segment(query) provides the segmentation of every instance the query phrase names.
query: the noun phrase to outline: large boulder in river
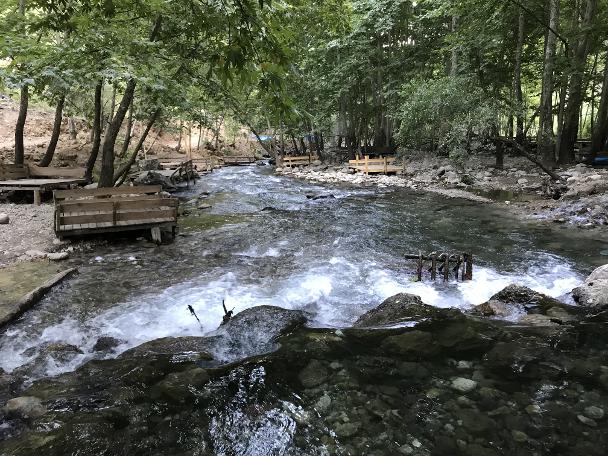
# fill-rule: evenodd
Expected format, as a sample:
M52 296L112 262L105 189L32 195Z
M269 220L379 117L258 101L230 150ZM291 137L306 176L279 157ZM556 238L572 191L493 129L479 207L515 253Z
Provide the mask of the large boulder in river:
M579 305L587 307L598 308L608 306L608 264L599 267L590 274L585 281L584 284L574 289L572 293L575 300Z
M459 311L452 309L444 309L425 304L420 297L412 294L404 293L400 293L387 299L377 307L364 314L354 323L353 327L371 327L378 326L393 325L406 322L419 321L423 319L443 317L451 313L459 313Z
M212 337L205 337L187 336L185 337L166 337L157 339L147 342L123 352L119 358L130 358L147 357L159 355L170 355L186 353L196 353L199 359L205 359L210 360L214 357L209 353L215 346L216 338Z
M474 315L487 316L493 316L521 321L533 325L555 324L573 319L578 310L575 307L567 305L556 299L535 291L527 287L518 285L512 284L502 290L491 297L488 301L473 308L472 312ZM532 315L538 315L534 318Z
M175 187L169 178L158 172L154 171L144 171L137 176L133 182L133 184L137 186L146 185L161 185L163 190L172 191L170 190L175 190Z
M310 316L307 312L296 310L290 310L272 306L257 306L245 310L237 314L219 328L215 334L222 338L222 357L235 359L271 351L276 348L275 341L281 335L306 324Z

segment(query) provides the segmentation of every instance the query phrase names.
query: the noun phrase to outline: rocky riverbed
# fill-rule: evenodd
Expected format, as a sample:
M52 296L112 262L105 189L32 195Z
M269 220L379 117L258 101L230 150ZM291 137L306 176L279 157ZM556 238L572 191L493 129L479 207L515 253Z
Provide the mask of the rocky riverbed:
M253 455L283 454L288 455L531 455L603 456L608 442L608 337L605 329L608 301L595 301L576 308L522 287L512 285L469 314L425 305L418 297L405 294L394 296L358 319L353 328L313 329L306 326L307 313L266 306L247 309L209 337L164 338L141 345L114 359L91 361L72 373L38 381L24 391L5 373L0 384L7 402L2 412L0 455L186 454ZM495 318L502 310L519 315L510 322ZM589 281L605 280L607 267L597 270Z
M510 211L522 217L575 226L586 229L608 227L608 170L586 166L581 164L557 171L564 181L558 190L543 173L528 162L520 159L512 159L503 170L494 168L488 160L476 157L458 166L447 159L422 157L404 158L403 172L396 176L367 176L342 165L336 166L325 165L318 162L313 166L294 168L277 168L277 172L318 182L343 183L358 186L401 187L440 194L450 198L462 198L479 202L495 202L508 206Z

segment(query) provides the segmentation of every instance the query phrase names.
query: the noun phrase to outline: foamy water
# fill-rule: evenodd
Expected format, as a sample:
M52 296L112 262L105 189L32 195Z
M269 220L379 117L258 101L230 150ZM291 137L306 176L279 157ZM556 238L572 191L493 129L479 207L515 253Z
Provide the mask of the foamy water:
M144 250L136 252L128 245L122 251L103 252L82 258L81 277L70 287L55 291L41 304L0 336L0 368L10 372L34 359L40 346L49 343L66 343L79 347L84 353L63 364L49 357L33 377L69 371L91 358L111 356L150 340L170 336L204 335L216 329L223 316L222 299L235 313L254 306L271 305L292 309L306 309L314 314L314 325L340 327L352 324L358 316L395 294L404 292L418 295L428 304L466 309L483 301L513 282L555 297L563 297L584 278L570 260L533 246L534 239L513 237L531 250L526 256L514 251L507 254L517 256L516 267L502 255L495 255L496 263L482 257L471 282L412 282L412 269L400 257L411 246L446 234L442 231L419 234L420 219L410 215L411 207L402 210L400 201L365 190L331 189L264 175L255 169L237 169L215 174L201 189L223 195L213 206L218 214L250 213L271 206L288 212L253 219L246 225L228 225L213 230L195 231L159 251ZM96 291L100 277L104 277L110 286L131 274L134 279L127 293L114 295ZM93 347L100 336L111 336L123 342L112 355L93 352ZM336 197L334 201L309 202L307 193L329 191ZM387 227L397 229L404 246L392 241L398 235L382 232ZM471 226L472 236L486 236L484 228ZM202 327L186 308L190 304L201 319ZM498 239L496 249L502 248L504 240ZM374 209L375 198L384 198ZM408 227L416 227L413 235Z

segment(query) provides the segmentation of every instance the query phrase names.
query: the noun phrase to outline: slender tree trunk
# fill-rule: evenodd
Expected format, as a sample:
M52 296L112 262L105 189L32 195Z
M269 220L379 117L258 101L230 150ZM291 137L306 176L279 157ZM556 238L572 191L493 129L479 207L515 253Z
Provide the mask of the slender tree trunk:
M525 32L525 19L524 10L520 8L518 20L517 43L516 47L514 73L513 90L516 100L517 107L516 116L516 131L515 135L518 142L522 143L524 129L523 96L521 80L522 56Z
M50 164L53 158L59 138L60 134L63 115L63 110L65 102L65 95L61 95L57 103L55 114L52 134L45 154L39 163L39 166L46 167Z
M606 58L601 96L596 119L593 131L591 149L591 161L593 161L597 155L597 153L602 151L608 140L608 52Z
M181 147L183 132L183 120L180 119L179 130L178 144L177 145L176 150L178 153L181 149Z
M454 47L451 52L450 67L450 73L449 73L451 77L456 77L458 73L458 50ZM451 32L454 33L456 32L458 24L458 18L455 14L452 18L451 27Z
M18 117L15 129L15 158L14 163L18 165L24 165L24 129L27 116L29 97L29 87L26 83L21 89L20 96L20 105Z
M559 163L564 164L573 163L575 160L574 147L578 136L579 120L579 115L583 100L583 77L587 58L589 50L589 40L591 32L591 26L597 4L597 0L587 0L586 5L584 18L581 27L582 35L575 48L571 66L571 74L569 86L569 97L564 116L562 135L560 140L559 155Z
M76 125L73 117L69 117L68 122L68 124L70 139L74 141L78 138L77 137Z
M123 182L130 169L135 162L137 157L138 152L142 149L144 143L152 127L160 115L162 109L157 108L154 112L149 119L145 129L136 146L131 156L127 162L123 165L121 167L114 177L114 184L120 180L119 186Z
M120 157L124 157L127 152L131 139L132 135L133 123L133 106L134 102L132 98L128 113L127 122L125 136L123 144L121 148Z
M198 133L197 150L198 151L200 151L201 140L202 136L202 123L199 123Z
M110 108L106 122L105 135L109 134L108 133L108 129L110 128L110 124L113 118L116 106L116 100L117 88L116 84L113 84Z
M85 178L90 181L92 178L93 169L96 162L101 142L101 137L102 105L102 100L103 82L101 79L95 87L94 112L94 117L92 130L93 132L93 138L91 152L87 161L86 168Z
M114 185L114 164L115 154L114 150L117 137L123 121L134 94L136 83L135 79L130 79L127 83L123 96L117 111L112 120L107 130L102 150L102 164L99 182L99 187L110 187Z
M548 0L549 10L550 14L549 27L552 29L547 31L545 41L544 65L543 70L541 98L540 104L539 115L538 149L546 166L551 167L555 165L555 144L553 126L553 102L554 74L556 45L557 37L553 30L557 31L559 20L559 0Z

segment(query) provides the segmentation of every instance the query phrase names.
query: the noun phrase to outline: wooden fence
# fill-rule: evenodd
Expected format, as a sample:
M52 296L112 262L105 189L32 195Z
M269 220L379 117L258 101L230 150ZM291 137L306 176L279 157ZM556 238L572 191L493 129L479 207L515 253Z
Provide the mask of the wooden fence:
M375 159L370 159L368 154L362 159L349 160L349 167L358 171L364 172L366 174L383 174L396 173L401 171L401 167L395 166L392 164L397 160L393 157L382 157Z

